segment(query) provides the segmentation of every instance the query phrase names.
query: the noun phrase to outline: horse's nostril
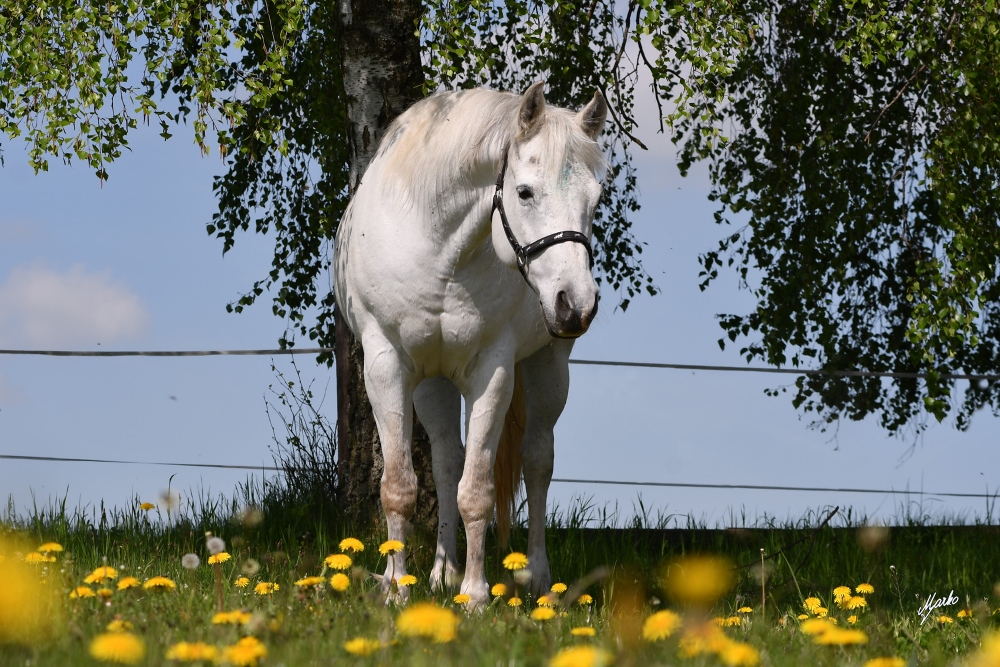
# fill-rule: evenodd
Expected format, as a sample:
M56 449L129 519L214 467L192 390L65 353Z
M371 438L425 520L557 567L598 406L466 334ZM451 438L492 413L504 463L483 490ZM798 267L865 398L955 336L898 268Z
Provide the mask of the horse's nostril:
M557 318L561 321L565 321L573 315L573 309L566 292L562 290L556 294L556 312Z

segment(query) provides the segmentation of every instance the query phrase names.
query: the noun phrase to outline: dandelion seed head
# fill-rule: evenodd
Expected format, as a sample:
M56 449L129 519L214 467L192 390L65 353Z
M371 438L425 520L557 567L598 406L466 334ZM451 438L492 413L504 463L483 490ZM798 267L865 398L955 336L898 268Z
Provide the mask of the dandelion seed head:
M221 538L217 536L211 536L206 542L206 547L211 555L215 555L225 551L226 547L225 541Z

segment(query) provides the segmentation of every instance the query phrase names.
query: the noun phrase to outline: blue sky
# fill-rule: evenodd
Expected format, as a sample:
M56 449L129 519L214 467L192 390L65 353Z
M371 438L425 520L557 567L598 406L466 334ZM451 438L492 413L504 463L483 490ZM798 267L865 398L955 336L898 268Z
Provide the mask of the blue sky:
M246 235L227 256L204 229L215 208L210 179L223 168L217 156L202 157L183 130L165 143L152 128L141 128L132 137L132 151L110 167L111 179L102 186L87 167L53 164L49 172L34 176L19 145L5 145L6 166L0 169L0 348L101 349L201 349L273 347L283 328L266 300L241 315L226 314L224 306L266 273L272 255L268 239ZM911 452L911 442L885 436L873 421L842 424L837 435L812 431L786 398L768 398L763 390L789 380L765 375L573 366L570 399L556 432L556 477L704 483L842 486L978 493L1000 485L999 423L989 413L978 414L969 433L957 432L950 423L932 426ZM267 357L167 359L87 359L0 357L0 453L207 463L270 464L271 435L263 399L274 377ZM681 179L672 164L673 148L648 117L638 134L653 150L637 155L642 209L635 217L635 234L648 244L643 261L663 293L634 300L626 313L603 306L596 323L575 349L575 358L733 365L746 363L733 350L719 351L715 313L745 311L753 300L727 276L703 294L697 287L697 253L710 248L722 232L713 224L704 175ZM66 495L70 505L122 505L134 495L154 501L174 473L173 488L229 493L247 473L184 468L0 461L0 497L11 497L19 509ZM901 496L676 489L643 489L643 503L666 514L691 515L714 524L733 515L799 517L811 509L840 504L873 517L897 514ZM638 491L633 487L553 484L550 501L563 507L580 495L630 514ZM923 511L982 516L986 501L922 497ZM325 410L334 420L333 375L304 356L299 365L332 389Z

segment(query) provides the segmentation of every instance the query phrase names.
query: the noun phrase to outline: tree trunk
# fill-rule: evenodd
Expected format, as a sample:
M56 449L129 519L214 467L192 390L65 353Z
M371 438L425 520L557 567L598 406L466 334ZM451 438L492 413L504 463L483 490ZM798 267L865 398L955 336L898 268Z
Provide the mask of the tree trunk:
M343 75L348 114L347 134L350 150L350 190L353 195L385 131L394 118L422 97L423 73L421 64L419 38L414 34L422 6L420 0L339 0ZM380 482L384 465L375 421L365 389L363 349L338 312L335 324L338 414L338 452L339 504L353 523L364 525L380 518ZM431 468L430 444L425 430L414 417L413 458L419 488L413 524L436 530L437 501Z

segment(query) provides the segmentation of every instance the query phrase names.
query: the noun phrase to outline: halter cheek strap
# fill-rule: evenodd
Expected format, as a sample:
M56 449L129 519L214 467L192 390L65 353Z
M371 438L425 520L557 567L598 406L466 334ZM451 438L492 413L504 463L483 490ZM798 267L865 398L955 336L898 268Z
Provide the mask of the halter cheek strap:
M510 143L503 148L501 167L498 172L495 191L491 213L491 218L494 212L499 211L502 225L506 236L515 254L519 271L527 282L527 265L530 260L550 246L566 242L574 242L581 243L586 248L589 260L590 269L593 269L594 261L591 243L587 236L577 231L563 231L550 234L524 246L518 242L511 228L505 212L502 198L504 183L504 178L507 167Z

